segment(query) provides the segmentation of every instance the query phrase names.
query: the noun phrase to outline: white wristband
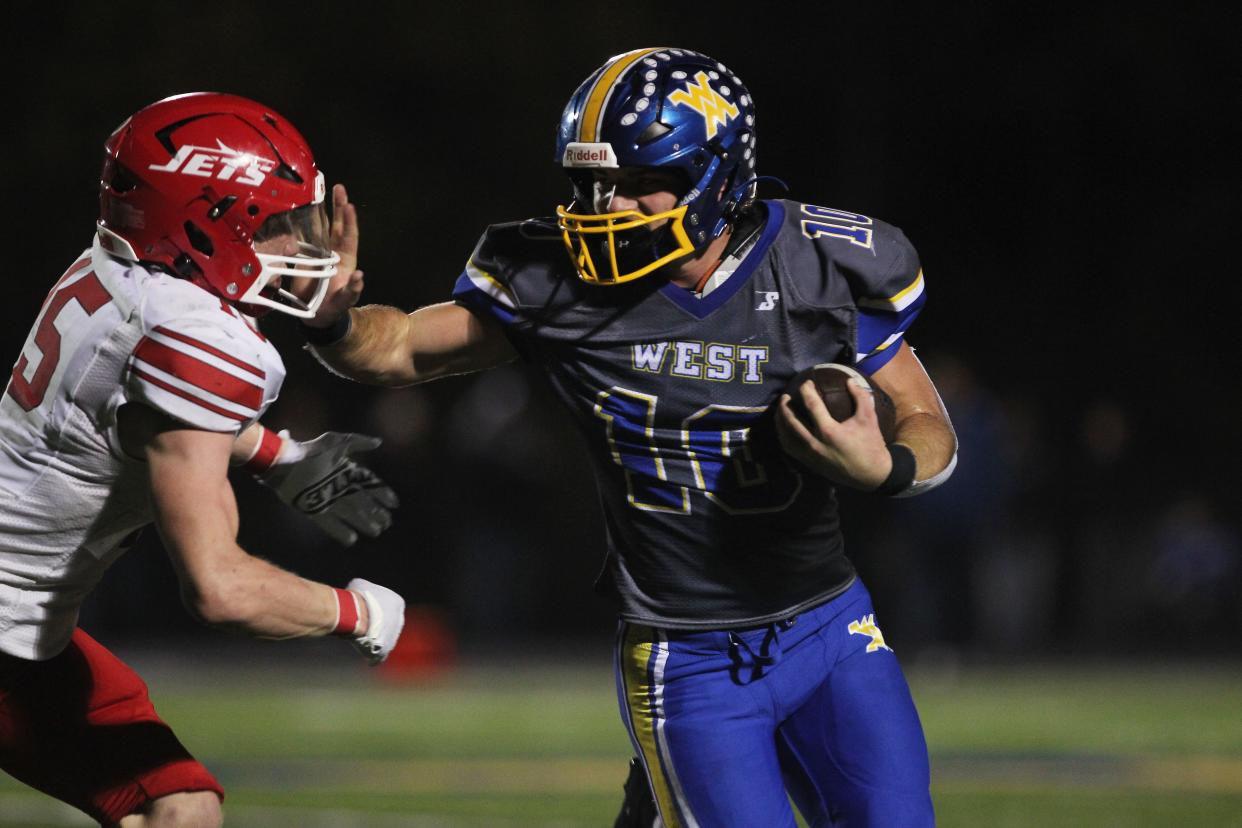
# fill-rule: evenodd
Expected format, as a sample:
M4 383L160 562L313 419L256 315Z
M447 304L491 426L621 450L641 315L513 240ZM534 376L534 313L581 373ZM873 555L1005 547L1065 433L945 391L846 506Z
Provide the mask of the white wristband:
M915 496L925 493L937 487L947 481L955 469L958 459L956 450L951 459L944 469L930 478L921 481L917 480L904 490L894 495L895 498L903 498Z

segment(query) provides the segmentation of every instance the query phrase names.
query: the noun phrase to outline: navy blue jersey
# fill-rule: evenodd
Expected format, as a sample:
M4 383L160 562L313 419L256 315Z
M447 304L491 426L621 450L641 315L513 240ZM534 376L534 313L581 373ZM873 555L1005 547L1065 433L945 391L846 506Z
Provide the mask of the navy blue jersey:
M844 554L833 487L823 478L799 470L778 447L773 426L773 403L798 372L822 361L852 364L870 375L890 359L923 303L923 280L915 250L896 227L856 214L788 201L764 201L755 205L754 237L744 255L720 265L733 270L717 288L702 296L654 277L614 286L589 286L577 278L553 222L538 220L489 226L456 284L454 299L473 311L501 322L519 354L540 367L586 437L607 521L609 559L601 583L618 597L625 620L666 628L699 629L752 626L792 614L841 593L853 579L853 568Z

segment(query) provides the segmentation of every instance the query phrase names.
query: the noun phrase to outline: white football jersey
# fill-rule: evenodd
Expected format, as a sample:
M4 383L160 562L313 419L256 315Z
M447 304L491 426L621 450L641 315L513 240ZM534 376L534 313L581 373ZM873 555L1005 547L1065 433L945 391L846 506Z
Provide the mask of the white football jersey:
M40 661L58 654L71 638L81 602L127 545L124 541L153 520L145 462L124 455L117 430L117 409L129 402L145 404L194 427L215 432L238 432L257 419L277 397L285 370L276 350L238 311L190 282L112 258L95 243L56 283L45 302L18 359L0 404L0 652Z

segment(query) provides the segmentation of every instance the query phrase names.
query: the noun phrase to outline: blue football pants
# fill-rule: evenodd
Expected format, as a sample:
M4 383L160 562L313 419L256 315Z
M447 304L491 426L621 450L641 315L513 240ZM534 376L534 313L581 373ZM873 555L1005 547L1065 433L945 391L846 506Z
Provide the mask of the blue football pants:
M920 721L901 669L877 627L868 590L858 581L837 598L792 618L756 629L697 632L657 629L622 621L616 645L617 688L622 714L667 828L796 828L790 797L812 828L921 828L934 825L928 755Z

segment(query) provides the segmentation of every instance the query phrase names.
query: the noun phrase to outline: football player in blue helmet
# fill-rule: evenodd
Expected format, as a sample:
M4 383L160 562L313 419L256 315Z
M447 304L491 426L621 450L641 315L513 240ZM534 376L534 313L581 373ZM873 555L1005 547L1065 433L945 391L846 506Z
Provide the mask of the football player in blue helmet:
M648 48L613 56L577 89L561 117L555 157L573 182L573 200L553 217L494 224L486 229L457 279L453 300L407 313L384 305L352 308L360 285L338 278L307 332L321 359L345 377L398 386L494 366L520 356L541 371L585 438L606 523L607 558L598 587L618 602L620 620L614 653L620 711L636 753L618 826L795 827L791 799L810 826L920 828L934 824L926 744L911 695L862 582L844 551L836 487L902 497L928 490L949 477L956 457L956 439L934 386L904 338L926 299L918 254L898 228L860 213L755 195L755 105L740 78L716 60L686 49ZM834 420L812 382L796 382L802 371L832 362L849 380L855 414ZM893 400L894 426L882 432L870 388L878 385Z
M580 278L594 284L621 284L648 274L685 256L701 254L729 228L740 207L755 196L755 122L753 101L742 81L721 63L698 53L680 49L643 49L618 56L593 73L576 91L562 113L555 158L565 169L573 182L574 203L557 209L558 224ZM621 170L646 173L648 181L664 182L678 197L672 208L649 215L634 209L612 211L609 207L620 186L643 183L621 177Z

